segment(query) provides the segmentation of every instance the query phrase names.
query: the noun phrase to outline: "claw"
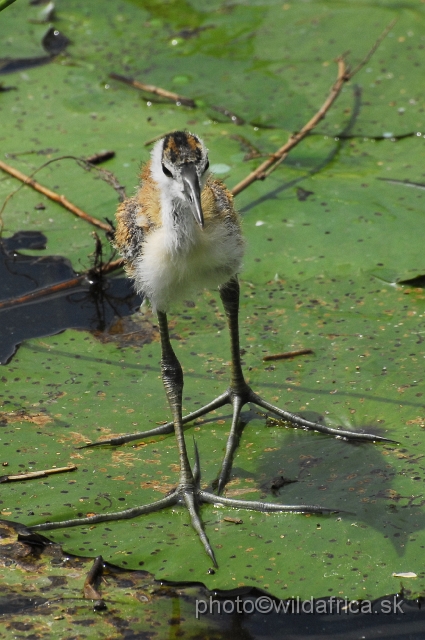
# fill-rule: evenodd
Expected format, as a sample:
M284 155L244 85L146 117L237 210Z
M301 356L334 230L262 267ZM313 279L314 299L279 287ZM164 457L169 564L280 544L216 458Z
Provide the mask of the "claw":
M196 488L197 487L199 487L201 476L200 468L200 464L199 451L196 443L195 438L193 438L195 461L195 462L193 466L193 476Z
M226 450L218 480L217 489L218 494L220 495L229 479L233 461L234 454L239 444L240 436L241 434L238 428L239 419L241 410L244 404L240 396L234 396L233 401L233 415L231 428L226 446Z
M241 409L246 402L251 402L264 409L297 426L348 440L397 443L391 439L367 433L357 433L341 429L336 429L306 420L300 416L283 410L269 403L253 392L245 381L241 368L238 323L239 285L235 277L219 289L229 326L232 358L231 381L230 388L210 403L184 417L181 414L183 379L182 369L171 346L166 314L158 310L158 320L161 336L163 381L175 420L145 432L121 436L85 445L79 448L109 444L118 445L156 435L175 432L180 456L180 484L171 494L154 503L120 512L99 515L60 522L39 524L29 528L33 530L45 530L69 527L130 518L149 513L180 503L184 503L189 512L192 526L197 533L207 554L216 568L217 562L199 515L199 508L202 503L212 504L263 512L294 512L322 514L337 513L341 510L325 508L315 505L287 505L232 499L206 492L200 489L200 465L198 448L194 440L195 461L192 472L187 454L183 430L183 425L228 403L233 404L233 418L224 458L218 481L218 493L220 494L229 478L234 454L239 442L240 432L238 426Z
M212 561L214 565L214 567L218 568L218 565L215 556L205 532L201 521L198 512L198 506L197 502L194 497L193 493L186 491L183 494L185 503L187 507L191 518L191 522L193 527L198 534L206 552Z

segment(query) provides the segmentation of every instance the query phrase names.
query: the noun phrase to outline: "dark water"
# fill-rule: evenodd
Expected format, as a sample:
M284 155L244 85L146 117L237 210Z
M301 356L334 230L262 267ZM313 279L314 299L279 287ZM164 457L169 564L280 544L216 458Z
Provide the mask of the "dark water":
M140 306L141 300L133 291L130 281L125 277L109 277L96 281L84 280L72 288L50 294L34 300L18 300L23 296L38 289L73 279L77 276L68 260L59 256L27 256L19 254L18 249L43 250L46 245L46 238L40 232L20 232L0 242L0 364L7 363L23 340L56 334L68 328L85 329L90 331L103 332L118 318L130 315ZM14 303L2 308L2 301L15 299Z
M211 628L220 629L219 635L210 636L229 640L259 640L274 638L305 640L375 640L423 640L425 636L425 601L409 601L398 595L390 595L371 602L367 601L351 604L351 612L342 599L339 603L326 597L312 601L278 601L256 590L239 597L206 593L193 603L195 612L199 613L198 619L205 625L206 621L211 621ZM256 611L256 604L265 598L272 606L272 612L265 614ZM205 606L200 602L205 602L208 610L212 601L212 613L201 614Z

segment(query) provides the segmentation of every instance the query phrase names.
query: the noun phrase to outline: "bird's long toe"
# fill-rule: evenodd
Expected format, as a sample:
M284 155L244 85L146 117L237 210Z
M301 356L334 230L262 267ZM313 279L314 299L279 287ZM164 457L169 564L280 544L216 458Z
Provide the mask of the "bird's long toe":
M396 441L375 434L351 431L338 428L332 428L320 423L310 421L290 412L281 409L261 398L258 394L252 393L251 402L264 409L273 413L278 416L283 420L292 424L293 426L315 431L325 434L353 441L368 441L377 442L396 443Z

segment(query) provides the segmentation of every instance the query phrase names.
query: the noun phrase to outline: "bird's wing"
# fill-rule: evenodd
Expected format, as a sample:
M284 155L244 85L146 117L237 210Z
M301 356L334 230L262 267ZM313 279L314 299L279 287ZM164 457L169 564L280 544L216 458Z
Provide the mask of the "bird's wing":
M201 199L205 218L213 222L223 221L233 233L240 229L240 219L238 214L234 207L232 195L223 182L218 179L209 176L203 191Z
M117 223L114 241L114 245L130 268L135 259L141 252L145 236L149 231L150 226L149 221L143 214L139 200L137 195L127 199L118 207L116 214Z

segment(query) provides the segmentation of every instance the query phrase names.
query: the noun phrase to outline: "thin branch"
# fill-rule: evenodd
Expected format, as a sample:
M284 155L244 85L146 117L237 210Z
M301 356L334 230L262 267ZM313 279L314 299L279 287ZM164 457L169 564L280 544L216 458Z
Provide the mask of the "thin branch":
M263 357L263 362L272 361L283 359L287 359L298 356L302 355L313 354L313 350L309 348L306 348L297 350L286 352L278 354L268 355Z
M86 161L85 169L89 171L93 169L97 170L98 175L102 180L108 184L115 190L118 195L118 199L121 204L126 198L126 191L124 186L120 184L118 179L113 172L110 171L101 167L97 167L92 162Z
M18 305L30 304L37 301L41 298L68 290L80 286L86 281L89 287L89 283L86 274L70 279L66 280L60 283L39 288L27 294L17 297L10 298L0 301L0 310L6 309Z
M327 98L316 114L310 120L298 133L291 135L288 141L265 161L254 171L247 176L231 190L233 196L237 195L255 181L265 179L287 156L290 151L322 120L338 96L342 87L350 78L345 62L343 58L338 58L338 76Z
M144 143L144 146L149 146L154 143L170 134L174 133L176 130L174 129L158 135L153 138L150 139Z
M382 42L398 21L398 18L394 18L378 37L371 49L369 51L363 59L350 73L350 78L352 77L367 64Z
M169 91L153 85L144 84L132 78L130 78L110 72L109 77L139 89L173 101L192 108L196 107L194 100Z
M343 86L367 63L375 52L382 41L393 27L396 21L394 19L386 28L378 38L368 53L360 63L350 72L345 63L343 56L337 57L338 70L337 79L331 89L327 98L318 111L300 131L291 135L288 141L265 161L255 170L249 174L231 190L232 194L236 196L250 185L257 180L263 180L271 174L287 156L289 152L311 132L325 116L339 95Z
M85 161L91 164L97 165L115 157L115 151L111 150L105 150L107 151L102 151L94 154L85 158Z
M224 115L230 119L233 123L239 126L245 124L245 120L228 109L224 107L222 107L215 105L211 105L210 108L215 111Z
M111 261L101 266L99 270L102 275L104 275L110 273L123 267L124 265L124 259L120 258L113 261Z
M403 185L401 186L411 187L424 190L425 188L425 184L421 183L412 182L406 179L407 180L394 179L390 178L378 177L377 180L388 182L388 183L392 184Z
M6 475L0 477L0 483L16 481L21 481L34 479L46 477L53 474L74 471L78 468L75 464L70 466L49 469L32 472L22 473L14 475Z
M0 311L18 305L30 304L37 301L42 298L56 294L60 294L65 291L78 287L86 283L88 288L91 284L90 281L93 276L100 277L122 268L125 263L121 258L107 263L95 269L90 269L83 274L56 284L49 285L45 287L41 287L32 291L27 294L17 297L10 298L0 301Z
M68 200L65 196L58 194L37 182L35 180L0 160L0 169L11 175L19 180L24 184L30 186L34 189L65 208L78 217L108 232L113 232L111 225L107 224L88 214ZM2 212L8 199L7 198L2 208Z

